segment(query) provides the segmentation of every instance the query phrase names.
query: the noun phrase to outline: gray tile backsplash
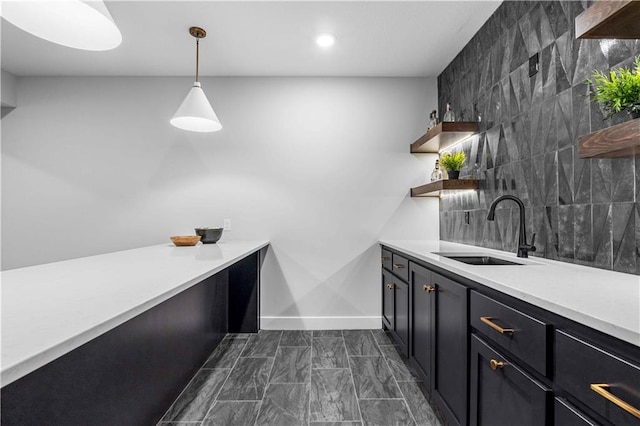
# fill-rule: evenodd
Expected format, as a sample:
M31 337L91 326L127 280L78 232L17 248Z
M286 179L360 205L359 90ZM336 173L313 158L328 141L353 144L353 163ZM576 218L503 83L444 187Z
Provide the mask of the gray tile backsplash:
M442 117L447 102L451 102L457 118L462 121L475 121L481 116L480 132L457 147L465 151L468 159L460 177L469 176L475 162L480 166L480 191L448 194L440 200L440 238L445 240L509 251L516 251L518 215L515 203L500 203L494 223L486 220L489 204L499 195L512 194L521 198L526 206L528 238L536 232L536 256L640 275L640 156L614 159L580 159L577 154L577 141L579 136L629 119L624 113L604 121L605 113L589 99L589 89L585 82L594 69L604 70L631 65L635 56L640 55L640 40L575 40L574 20L592 1L505 1L438 78L438 107ZM539 53L539 72L529 78L529 57ZM464 211L470 212L470 224L465 224Z

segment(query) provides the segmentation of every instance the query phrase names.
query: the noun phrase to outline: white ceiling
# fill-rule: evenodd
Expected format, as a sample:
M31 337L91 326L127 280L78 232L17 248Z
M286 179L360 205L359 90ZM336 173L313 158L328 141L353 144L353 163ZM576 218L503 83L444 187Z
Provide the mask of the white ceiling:
M54 75L89 75L182 76L193 75L195 66L195 40L187 33L190 26L202 26L207 32L207 37L200 42L200 74L206 76L370 76L435 77L445 68L497 8L502 1L192 1L106 1L107 6L124 37L122 44L114 50L103 52L80 51L50 43L26 33L3 20L1 31L1 68L19 76ZM328 51L315 46L314 37L321 32L331 32L337 36L336 45Z

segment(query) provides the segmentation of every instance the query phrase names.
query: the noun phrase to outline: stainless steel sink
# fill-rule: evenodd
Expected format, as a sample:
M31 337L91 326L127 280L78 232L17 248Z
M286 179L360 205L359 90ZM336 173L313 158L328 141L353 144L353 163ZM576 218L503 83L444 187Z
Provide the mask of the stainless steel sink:
M446 258L467 264L472 265L485 265L489 266L508 265L524 265L524 264L494 257L490 256L476 255L448 254L438 253L434 253Z

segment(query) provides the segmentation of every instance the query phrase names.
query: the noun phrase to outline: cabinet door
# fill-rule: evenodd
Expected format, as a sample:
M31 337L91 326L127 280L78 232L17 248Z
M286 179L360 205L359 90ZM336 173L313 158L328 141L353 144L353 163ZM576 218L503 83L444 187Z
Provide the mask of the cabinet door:
M382 273L382 316L384 325L388 330L393 331L395 330L394 317L394 303L395 305L394 296L395 292L394 289L397 279L391 274L383 270Z
M431 277L431 272L424 268L417 266L412 266L411 272L412 312L410 327L411 332L410 359L412 364L421 376L428 391L432 390L433 361L433 335L435 299L435 287L432 282Z
M564 399L559 398L555 398L554 409L554 426L598 426L598 423L590 419L571 405Z
M260 252L257 252L229 267L228 333L256 333L260 328L259 323L260 311L259 313L260 287Z
M471 359L470 426L544 426L550 424L550 414L549 409L552 392L523 372L520 368L475 335L471 336Z
M397 280L394 288L395 292L394 298L395 316L394 320L395 328L395 332L401 351L404 355L408 356L409 340L409 285L401 280Z
M228 313L233 308L229 306L229 300L230 274L225 271L214 275L214 293L212 299L212 303L213 311L211 319L211 326L212 328L211 335L215 337L219 343L229 331L229 317Z
M432 281L435 287L435 368L433 388L436 399L440 401L445 415L450 425L467 425L467 399L468 391L467 387L468 321L468 289L457 283L436 273L432 273Z

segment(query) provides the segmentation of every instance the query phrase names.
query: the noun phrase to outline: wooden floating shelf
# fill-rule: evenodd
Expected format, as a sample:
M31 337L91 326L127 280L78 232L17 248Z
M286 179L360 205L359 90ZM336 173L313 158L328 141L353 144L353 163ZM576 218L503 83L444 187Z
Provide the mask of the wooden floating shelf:
M438 197L442 191L470 190L474 190L478 189L479 181L475 179L450 179L446 180L440 180L416 187L411 189L411 197Z
M607 158L611 158L640 155L640 118L638 118L603 129L579 138L578 152L579 158L590 158L594 157Z
M417 140L410 145L410 153L436 153L441 150L453 145L469 137L478 132L479 127L477 122L441 122L435 127L431 129Z
M599 0L590 6L575 19L575 24L576 38L587 39L604 39L608 38L625 39L636 39L640 38L640 1L629 0L623 1L617 1Z

